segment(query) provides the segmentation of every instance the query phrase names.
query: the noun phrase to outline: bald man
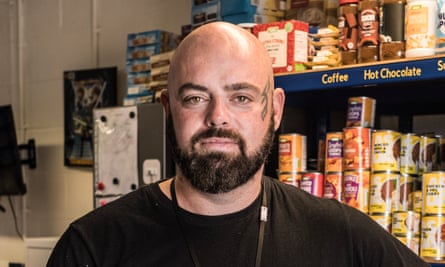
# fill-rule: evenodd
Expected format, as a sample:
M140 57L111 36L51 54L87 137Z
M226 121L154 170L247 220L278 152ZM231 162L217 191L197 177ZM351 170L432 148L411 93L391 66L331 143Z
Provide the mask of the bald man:
M223 22L214 22L200 27L187 36L178 47L172 60L168 80L168 89L160 96L167 115L167 134L172 146L172 154L176 164L176 176L143 187L88 214L72 223L58 242L48 262L48 266L154 266L158 267L191 266L214 267L225 266L342 266L428 266L425 262L362 212L333 200L317 198L297 188L263 175L264 165L273 143L274 134L280 125L285 98L283 89L275 88L271 62L267 52L259 41L249 32L235 25Z

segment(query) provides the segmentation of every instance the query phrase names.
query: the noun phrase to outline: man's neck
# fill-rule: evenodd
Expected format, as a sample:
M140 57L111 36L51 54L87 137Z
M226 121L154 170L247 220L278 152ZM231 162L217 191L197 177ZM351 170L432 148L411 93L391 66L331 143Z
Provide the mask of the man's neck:
M176 195L179 207L193 213L211 216L227 214L239 211L250 205L259 195L261 188L262 171L259 171L255 176L246 183L227 193L212 194L202 192L192 186L186 178L179 176L175 176L175 187ZM161 190L170 200L171 198L170 185L173 179L169 179L160 183Z

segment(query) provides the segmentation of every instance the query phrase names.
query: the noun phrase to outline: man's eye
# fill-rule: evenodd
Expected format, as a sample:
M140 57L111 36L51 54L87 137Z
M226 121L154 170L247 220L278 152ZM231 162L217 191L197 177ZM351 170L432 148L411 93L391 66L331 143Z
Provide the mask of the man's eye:
M190 104L195 104L199 103L203 101L203 98L198 96L193 96L189 97L186 97L184 100L185 103Z
M246 103L250 102L250 99L248 97L244 96L236 96L235 101L239 103Z

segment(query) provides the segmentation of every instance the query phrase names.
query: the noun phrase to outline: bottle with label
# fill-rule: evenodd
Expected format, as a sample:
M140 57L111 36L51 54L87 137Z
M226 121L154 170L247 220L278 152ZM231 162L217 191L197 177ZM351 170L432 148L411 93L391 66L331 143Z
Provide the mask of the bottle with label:
M359 28L358 31L358 63L374 62L379 60L379 17L379 2L376 0L362 0L359 2L358 13Z
M405 22L406 52L406 57L409 58L415 57L430 56L435 54L437 11L437 4L436 0L408 0L406 5Z
M406 0L382 0L380 10L380 54L380 60L385 60L400 59L405 57L405 14Z
M339 0L339 12L338 27L341 33L340 37L340 41L341 59L343 65L357 64L357 51L358 29L358 21L357 17L358 5L358 0Z

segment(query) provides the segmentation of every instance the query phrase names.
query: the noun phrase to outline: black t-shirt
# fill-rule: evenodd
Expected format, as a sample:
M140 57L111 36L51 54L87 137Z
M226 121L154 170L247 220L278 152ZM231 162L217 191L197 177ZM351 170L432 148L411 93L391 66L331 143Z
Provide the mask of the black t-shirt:
M264 245L262 253L261 266L270 266L285 267L289 266L372 267L383 266L392 267L411 266L415 267L429 266L408 248L362 212L334 200L315 197L293 186L287 185L271 178L265 177L265 184L268 202L268 220L265 228ZM98 266L188 267L193 265L189 252L189 248L179 227L171 201L160 191L159 184L155 183L141 188L121 198L93 211L72 223L58 242L48 262L47 267ZM248 208L235 213L218 216L202 216L180 209L179 213L184 229L202 267L254 266L258 239L260 200L260 196Z

